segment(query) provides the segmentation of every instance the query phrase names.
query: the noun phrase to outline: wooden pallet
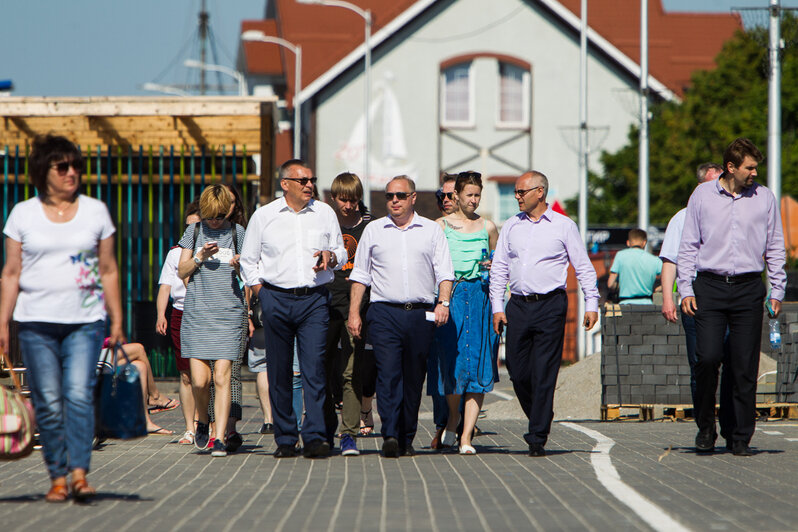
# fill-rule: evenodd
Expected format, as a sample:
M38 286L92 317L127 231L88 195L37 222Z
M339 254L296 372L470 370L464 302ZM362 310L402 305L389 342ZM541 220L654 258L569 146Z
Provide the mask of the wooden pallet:
M692 418L693 405L674 404L610 404L601 406L601 421L611 421L625 419L635 419L639 421L646 421L653 420L655 407L663 409L663 418L675 420ZM798 403L757 403L756 407L759 418L764 417L768 419L798 419ZM621 416L621 409L634 409L639 410L637 414Z

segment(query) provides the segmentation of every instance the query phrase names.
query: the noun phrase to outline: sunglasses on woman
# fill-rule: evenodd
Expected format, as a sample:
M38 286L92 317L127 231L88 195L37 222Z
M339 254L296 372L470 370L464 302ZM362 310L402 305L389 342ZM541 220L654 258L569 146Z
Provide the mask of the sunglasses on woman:
M51 164L49 168L55 168L58 174L62 176L68 172L70 166L78 173L82 173L84 169L84 164L82 160L73 160L71 161L64 161L57 163Z

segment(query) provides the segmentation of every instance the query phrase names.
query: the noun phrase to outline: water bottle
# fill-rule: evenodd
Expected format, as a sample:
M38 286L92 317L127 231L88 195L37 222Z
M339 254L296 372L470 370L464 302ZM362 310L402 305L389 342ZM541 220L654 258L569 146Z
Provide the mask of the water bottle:
M132 364L126 364L122 372L122 376L125 381L129 383L135 383L139 378L139 370Z
M778 319L773 318L769 320L769 336L770 344L772 349L777 350L781 348L781 338L780 327Z
M482 249L481 257L479 263L479 270L481 279L483 283L489 283L489 271L488 266L490 262L491 258L486 248Z

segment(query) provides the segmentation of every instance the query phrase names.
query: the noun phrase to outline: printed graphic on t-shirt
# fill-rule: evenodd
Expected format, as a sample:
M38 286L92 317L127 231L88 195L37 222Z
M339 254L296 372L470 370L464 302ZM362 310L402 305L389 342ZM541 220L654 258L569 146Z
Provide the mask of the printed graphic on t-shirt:
M343 271L348 271L353 269L354 260L358 244L357 239L352 235L344 233L342 236L343 238L344 246L347 252L348 258L347 262L342 268Z
M90 308L96 305L104 302L104 297L99 272L99 262L97 254L95 250L82 250L76 255L69 256L73 264L78 264L78 276L75 281L82 294L81 308Z

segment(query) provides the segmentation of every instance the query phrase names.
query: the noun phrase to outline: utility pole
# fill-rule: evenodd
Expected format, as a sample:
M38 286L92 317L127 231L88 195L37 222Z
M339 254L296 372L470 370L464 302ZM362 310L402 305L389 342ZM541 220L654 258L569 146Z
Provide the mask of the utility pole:
M209 15L206 8L206 0L202 0L201 9L199 16L199 27L200 49L200 63L204 65L206 62L206 49L208 33L208 25ZM206 95L206 83L205 78L206 72L204 68L200 68L200 80L199 87L200 95Z
M641 0L640 37L640 118L639 141L638 200L638 228L648 231L649 221L649 150L648 117L648 98L649 94L648 81L648 21L647 8L648 0Z
M588 139L587 116L587 31L588 27L587 18L587 0L581 0L580 53L579 117L579 192L578 215L580 235L584 245L587 246L588 211ZM577 327L578 332L577 339L577 354L579 361L586 356L586 331L581 327ZM580 284L578 300L578 317L583 316L585 311L584 293Z
M781 199L781 76L780 53L781 44L780 31L780 0L770 0L769 11L769 72L768 125L768 187L774 194L779 206Z

